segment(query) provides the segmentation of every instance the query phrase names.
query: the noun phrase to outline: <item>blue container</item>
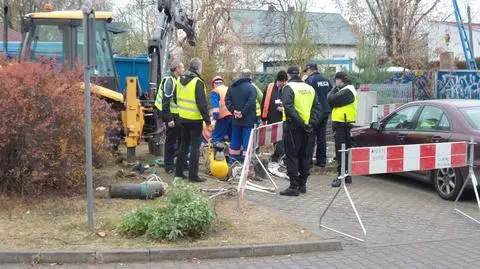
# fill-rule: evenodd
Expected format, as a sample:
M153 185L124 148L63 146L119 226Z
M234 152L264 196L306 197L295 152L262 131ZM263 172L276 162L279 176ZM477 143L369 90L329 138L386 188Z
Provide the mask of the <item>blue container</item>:
M126 84L126 77L130 76L134 76L138 77L140 85L142 91L142 95L148 93L149 85L148 71L149 65L147 57L146 56L133 58L127 57L115 57L114 62L119 79L120 92L124 93ZM36 49L38 55L41 55L51 57L55 57L61 63L63 59L62 43L58 42L38 42ZM10 41L8 44L8 56L12 58L18 56L20 46L20 42L16 41ZM0 41L0 53L3 53L3 43Z
M120 90L123 94L125 90L126 81L126 77L130 76L134 76L138 77L140 85L142 91L142 95L148 93L148 89L149 89L148 85L149 77L148 79L149 72L148 70L149 66L148 59L145 57L134 58L124 57L115 57L114 61L119 79Z

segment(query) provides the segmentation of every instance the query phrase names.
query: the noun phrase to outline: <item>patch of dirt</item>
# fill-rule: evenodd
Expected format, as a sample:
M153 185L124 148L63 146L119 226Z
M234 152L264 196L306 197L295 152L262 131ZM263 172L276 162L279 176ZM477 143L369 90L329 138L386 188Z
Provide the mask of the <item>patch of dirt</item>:
M184 240L173 243L165 242L153 242L144 237L128 239L118 234L116 229L120 222L122 214L135 210L141 205L158 205L163 202L162 199L151 201L112 199L107 198L109 185L115 183L142 183L145 179L144 175L130 175L132 166L118 163L95 170L94 181L95 188L101 186L106 187L107 191L95 193L95 207L94 216L95 228L91 230L87 228L86 196L39 199L27 199L0 197L0 226L3 231L0 235L1 249L74 249L169 247L187 247L244 244L256 244L319 239L311 234L312 233L293 223L266 208L248 202L243 212L237 212L237 199L235 194L216 198L214 202L217 217L208 233L204 237L193 240ZM199 185L200 188L231 188L236 186L227 182L218 181L210 177L208 181ZM153 165L156 158L147 154L146 144L136 149L140 163ZM157 168L159 175L167 184L171 183L173 176L165 174L162 168ZM119 173L122 168L123 172Z

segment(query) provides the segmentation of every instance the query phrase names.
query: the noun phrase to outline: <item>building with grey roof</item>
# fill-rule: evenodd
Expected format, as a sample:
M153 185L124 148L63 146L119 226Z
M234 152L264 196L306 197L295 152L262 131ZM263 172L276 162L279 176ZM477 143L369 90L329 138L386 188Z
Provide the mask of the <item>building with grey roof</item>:
M274 72L283 67L289 64L286 55L285 47L290 45L292 33L292 17L295 16L291 11L285 12L277 11L270 7L268 10L257 10L235 9L230 13L233 31L239 39L241 44L241 57L244 62L253 61L257 61L256 70L266 72ZM315 43L318 50L315 60L325 69L328 68L332 71L337 71L341 69L353 70L357 69L354 62L358 51L357 46L358 40L352 30L351 26L340 14L330 13L307 12L308 27L307 36ZM250 67L252 64L244 63Z

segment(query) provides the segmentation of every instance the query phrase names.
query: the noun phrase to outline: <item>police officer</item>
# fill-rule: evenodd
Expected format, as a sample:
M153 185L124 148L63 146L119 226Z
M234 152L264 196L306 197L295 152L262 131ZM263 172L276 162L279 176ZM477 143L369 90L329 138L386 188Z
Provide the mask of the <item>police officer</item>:
M174 60L171 64L170 73L162 78L158 91L155 104L158 109L163 113L163 120L167 126L165 145L165 153L164 160L165 172L170 174L174 172L174 160L175 152L180 145L180 135L181 127L179 121L178 108L174 97L176 90L177 81L184 72L184 67L182 62L178 60Z
M336 87L328 94L327 99L329 104L332 108L332 127L334 134L336 156L338 177L332 181L332 187L341 187L341 182L340 174L341 166L341 145L345 144L347 149L351 147L350 131L353 123L355 122L357 113L357 98L355 89L344 72L339 72L335 75L336 83ZM345 177L345 184L349 184L353 181L350 176Z
M182 178L186 178L183 174L183 168L186 167L186 159L190 148L189 167L189 171L188 180L195 182L201 182L206 180L199 177L198 172L201 139L202 135L203 121L209 126L211 125L208 108L208 103L206 95L206 85L200 77L202 70L202 61L198 58L193 58L189 64L189 68L177 83L176 100L178 107L180 122L182 126L181 133L181 146L180 153L177 159L175 175L175 179Z
M320 117L320 108L315 91L311 86L303 82L300 77L300 70L296 65L288 68L287 72L289 80L287 84L282 90L282 100L286 117L285 128L285 141L286 157L287 173L290 179L290 186L279 194L289 196L297 196L301 193L306 193L306 184L309 173L312 150L313 127L317 124Z
M318 125L314 126L315 131L316 141L314 138L314 143L316 142L317 148L316 149L316 160L315 165L321 167L325 167L327 160L326 151L327 153L327 144L326 137L327 125L328 121L331 111L331 109L327 101L327 95L332 88L332 83L326 78L318 72L318 65L314 62L309 62L306 67L304 71L308 76L305 82L314 88L316 92L318 100L321 106L322 111L320 120Z

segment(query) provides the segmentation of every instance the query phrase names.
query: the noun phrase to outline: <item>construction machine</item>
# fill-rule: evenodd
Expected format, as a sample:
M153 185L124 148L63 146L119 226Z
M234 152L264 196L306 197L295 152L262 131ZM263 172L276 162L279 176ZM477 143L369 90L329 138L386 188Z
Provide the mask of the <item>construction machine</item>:
M95 65L92 72L92 92L101 96L111 102L113 106L121 110L123 128L120 136L125 142L127 149L127 159L133 160L136 147L142 138L146 139L149 143L150 152L159 154L158 149L162 146L159 137L162 135L155 131L161 128L155 118L155 110L154 101L161 78L165 71L168 45L175 28L183 30L186 34L187 39L192 46L195 42L195 22L189 18L181 7L179 0L158 0L158 23L155 29L154 36L148 41L149 69L150 87L147 96L140 96L141 91L136 77L128 77L125 82L120 82L114 64L109 31L109 26L113 19L111 12L95 12ZM71 67L83 61L84 38L82 21L83 17L82 11L51 11L52 6L48 5L45 12L38 12L25 15L22 25L22 40L18 57L20 61L52 62L56 64L63 64ZM120 92L120 83L126 83L125 93Z

